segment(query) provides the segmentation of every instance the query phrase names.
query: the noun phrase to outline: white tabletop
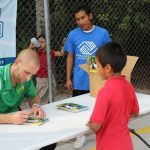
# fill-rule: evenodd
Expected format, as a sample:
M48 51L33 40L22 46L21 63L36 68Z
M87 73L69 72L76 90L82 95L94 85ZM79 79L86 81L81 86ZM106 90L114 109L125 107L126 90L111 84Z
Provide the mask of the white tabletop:
M0 125L0 148L3 150L33 150L38 149L46 145L65 140L70 139L77 136L77 135L85 133L89 131L87 127L85 125L89 119L93 109L95 101L95 98L90 96L89 94L85 94L77 97L74 97L63 100L49 104L43 106L43 107L46 112L47 116L50 120L50 121L40 126L35 126L27 124L25 125L12 125L8 124ZM90 108L88 110L77 113L74 113L57 109L56 110L56 105L65 102L72 102L80 104L86 105ZM140 107L140 114L145 114L149 112L150 112L150 95L141 94L137 94L138 99Z

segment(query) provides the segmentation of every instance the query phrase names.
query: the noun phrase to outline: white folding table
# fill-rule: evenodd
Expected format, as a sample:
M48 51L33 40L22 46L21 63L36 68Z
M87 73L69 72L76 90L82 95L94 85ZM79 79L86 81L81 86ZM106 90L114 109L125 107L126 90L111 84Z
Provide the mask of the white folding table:
M95 101L95 98L90 96L89 94L79 96L70 98L56 102L45 105L42 106L46 113L48 118L50 119L50 121L40 126L36 126L27 124L23 125L1 124L0 127L0 148L3 150L33 150L38 149L42 147L56 142L63 141L70 139L77 136L78 135L83 134L89 132L89 130L85 125L89 119L93 109ZM85 105L86 105L90 108L88 110L77 113L74 113L57 109L55 105L66 102L71 102L80 104ZM150 95L142 94L138 94L137 92L137 95L140 107L140 115L150 112Z

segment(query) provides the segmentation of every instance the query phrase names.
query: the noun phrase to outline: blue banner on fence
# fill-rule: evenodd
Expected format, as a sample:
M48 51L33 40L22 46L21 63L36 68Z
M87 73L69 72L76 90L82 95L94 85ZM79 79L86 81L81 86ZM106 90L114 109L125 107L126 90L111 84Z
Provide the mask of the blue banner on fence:
M0 65L3 65L14 62L16 55L16 25L17 7L17 0L0 0Z

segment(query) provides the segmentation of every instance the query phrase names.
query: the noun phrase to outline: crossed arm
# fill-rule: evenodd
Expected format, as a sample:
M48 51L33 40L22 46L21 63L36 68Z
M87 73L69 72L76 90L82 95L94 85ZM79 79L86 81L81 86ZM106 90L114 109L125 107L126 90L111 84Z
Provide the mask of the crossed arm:
M96 132L100 130L102 125L95 122L90 122L90 120L87 124L87 125L90 129L96 133ZM139 112L138 112L136 113L135 113L131 115L130 114L130 118L134 118L138 116L139 114Z
M87 125L92 131L96 133L96 132L100 130L101 126L100 124L94 122L90 122L90 120L87 124Z

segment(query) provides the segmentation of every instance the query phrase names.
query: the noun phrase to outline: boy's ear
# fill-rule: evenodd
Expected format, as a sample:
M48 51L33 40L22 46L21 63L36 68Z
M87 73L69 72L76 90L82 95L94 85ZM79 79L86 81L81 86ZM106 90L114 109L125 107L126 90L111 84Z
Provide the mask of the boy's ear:
M106 66L105 67L107 72L111 72L112 70L112 68L110 64L106 64Z

